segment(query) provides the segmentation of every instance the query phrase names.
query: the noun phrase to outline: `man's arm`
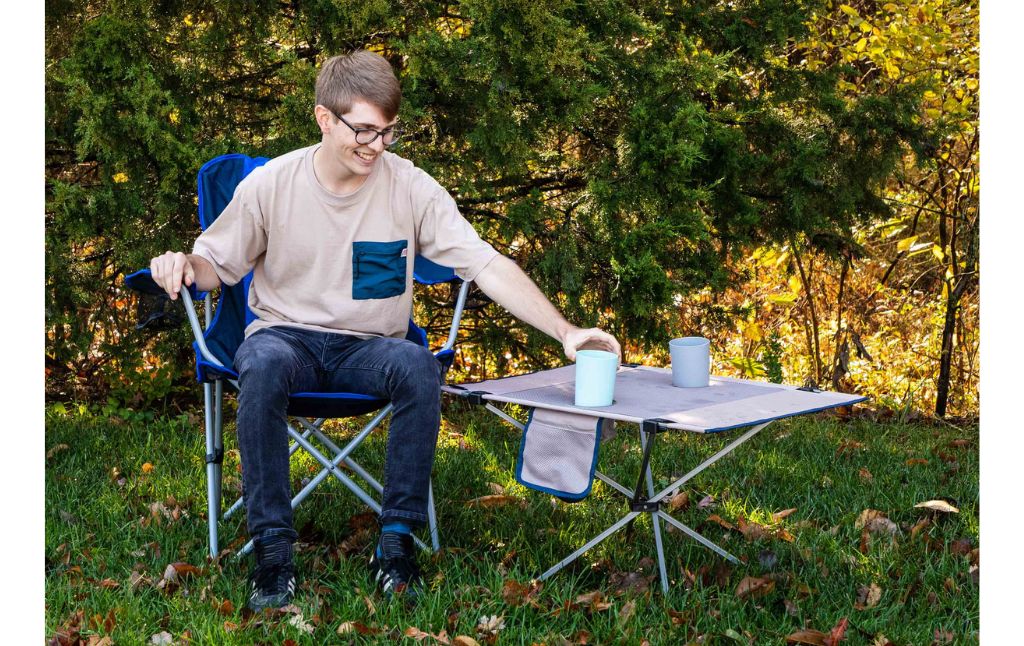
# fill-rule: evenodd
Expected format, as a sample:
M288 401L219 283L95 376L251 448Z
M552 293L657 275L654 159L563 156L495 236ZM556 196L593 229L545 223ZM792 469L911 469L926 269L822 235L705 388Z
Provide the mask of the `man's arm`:
M577 349L601 349L617 354L621 361L621 347L614 337L598 328L581 329L569 323L514 261L504 256L498 255L475 277L475 282L486 295L522 321L547 334L561 343L568 359L574 362Z
M162 255L153 258L150 265L151 273L154 281L167 292L172 301L176 299L183 283L187 288L194 283L200 291L210 291L220 286L221 282L211 263L201 256L168 251Z

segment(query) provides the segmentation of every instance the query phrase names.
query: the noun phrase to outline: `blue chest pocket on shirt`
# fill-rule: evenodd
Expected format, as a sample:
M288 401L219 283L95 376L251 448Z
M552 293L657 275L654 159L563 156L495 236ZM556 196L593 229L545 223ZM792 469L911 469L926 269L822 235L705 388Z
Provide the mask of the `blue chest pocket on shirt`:
M406 288L407 258L408 240L400 240L392 242L358 241L353 243L353 280L352 291L353 299L360 300L390 298L404 293Z

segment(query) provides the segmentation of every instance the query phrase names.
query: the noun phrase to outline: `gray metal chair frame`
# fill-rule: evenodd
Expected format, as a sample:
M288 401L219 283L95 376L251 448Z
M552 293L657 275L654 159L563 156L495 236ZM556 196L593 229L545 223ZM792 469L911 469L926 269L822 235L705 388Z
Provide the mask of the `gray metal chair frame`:
M293 497L291 503L293 510L320 484L329 476L333 476L377 514L381 512L381 504L339 467L344 465L359 477L381 497L383 486L350 456L362 442L392 410L394 405L390 404L375 412L369 422L343 447L339 447L321 431L325 419L295 418L303 430L299 431L292 424L288 424L288 434L292 440L288 455L293 455L300 447L312 456L322 467L318 474ZM227 519L243 507L244 501L240 498L233 503L222 516L222 464L212 456L223 456L223 381L227 379L237 390L238 384L236 380L225 377L212 383L204 383L205 433L206 437L209 553L212 558L218 557L218 524L221 518ZM194 302L188 290L183 289L180 293L195 341L204 359L217 366L225 367L207 347L204 338L204 329L211 325L213 314L213 298L208 292L204 299L204 325L201 325ZM453 349L471 283L467 281L462 283L457 298L448 337L445 343L435 354ZM428 518L429 546L417 537L413 538L422 549L436 551L440 548L432 484L428 496ZM240 559L252 550L254 543L250 539L237 554ZM311 443L313 438L331 453L331 458Z

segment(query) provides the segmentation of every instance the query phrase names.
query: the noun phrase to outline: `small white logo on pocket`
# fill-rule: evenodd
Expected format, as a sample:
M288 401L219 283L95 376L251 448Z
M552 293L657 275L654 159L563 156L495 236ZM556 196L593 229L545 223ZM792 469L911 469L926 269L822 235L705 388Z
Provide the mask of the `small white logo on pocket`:
M408 255L408 250L407 248L403 248L401 251L401 256L399 257L406 258Z

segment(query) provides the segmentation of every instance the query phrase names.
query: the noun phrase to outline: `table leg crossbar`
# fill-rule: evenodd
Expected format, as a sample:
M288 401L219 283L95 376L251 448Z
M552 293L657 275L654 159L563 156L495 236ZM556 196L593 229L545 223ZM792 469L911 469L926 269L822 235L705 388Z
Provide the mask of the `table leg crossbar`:
M595 472L596 477L629 500L630 511L620 519L561 561L543 573L538 579L544 580L552 576L588 551L632 522L641 514L650 514L654 536L662 591L668 593L669 583L661 530L661 521L668 523L705 547L734 563L740 563L736 557L661 509L664 499L671 493L768 426L770 421L755 426L712 456L659 492L655 493L650 458L656 433L666 430L659 425L665 420L645 420L641 426L640 434L643 456L640 475L636 488L631 490L601 472ZM508 416L503 414L502 418L508 420ZM523 427L516 421L515 426Z

